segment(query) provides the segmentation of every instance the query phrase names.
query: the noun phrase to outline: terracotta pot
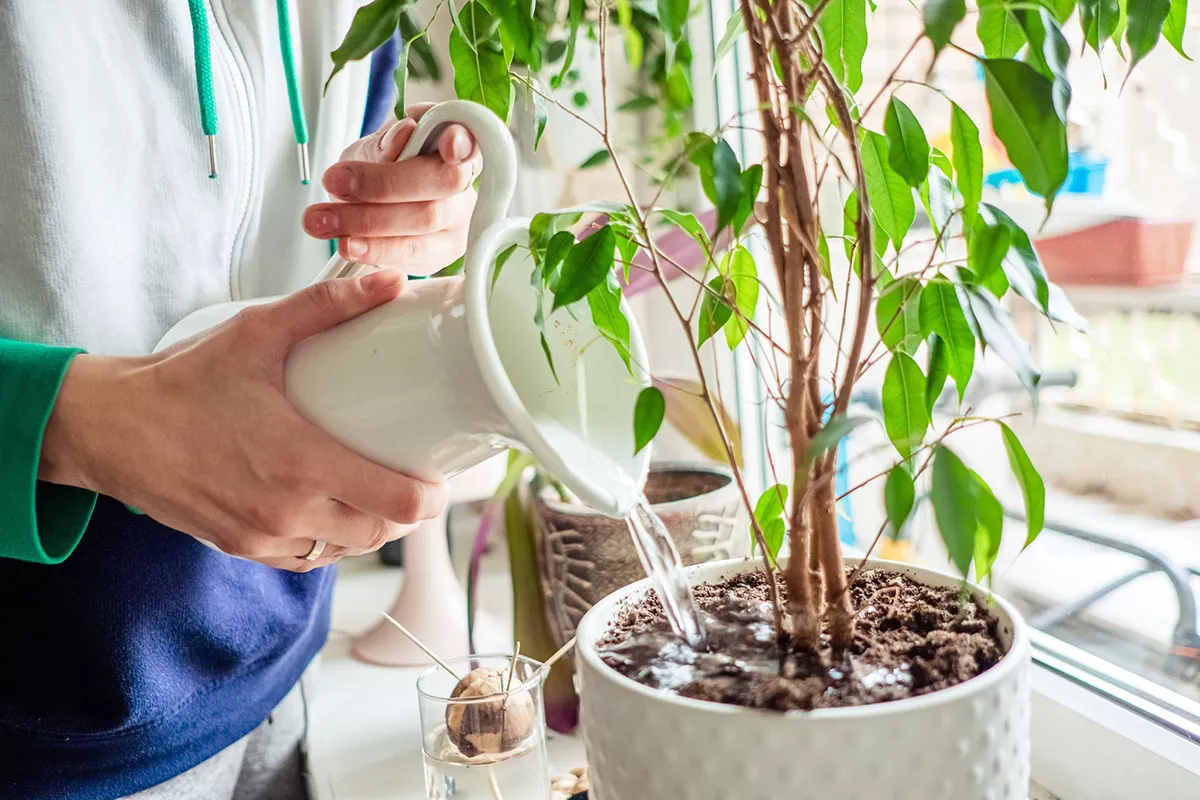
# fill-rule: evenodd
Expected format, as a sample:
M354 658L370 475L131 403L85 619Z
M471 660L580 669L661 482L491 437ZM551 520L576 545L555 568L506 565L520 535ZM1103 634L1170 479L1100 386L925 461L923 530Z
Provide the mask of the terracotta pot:
M546 606L546 617L558 646L574 636L579 622L593 605L608 594L646 577L624 521L613 519L587 509L541 496L534 505L539 565ZM646 497L667 526L685 564L724 560L749 550L749 524L731 473L722 466L663 463L652 465L645 488Z
M1190 221L1178 222L1149 222L1133 218L1124 218L1074 232L1037 240L1034 244L1050 279L1057 284L1068 286L1150 286L1176 283L1182 277L1189 249L1194 223Z
M624 602L639 599L651 589L645 580L599 601L579 626L576 666L581 698L581 727L587 755L592 800L675 797L691 800L918 800L1027 800L1030 768L1030 640L1026 624L1007 601L972 585L971 591L996 614L1006 655L988 671L950 688L904 700L853 707L782 713L688 699L641 685L604 665L595 647ZM687 570L691 584L709 583L760 568L757 562L740 560L693 566ZM928 585L958 587L961 579L912 565L872 560L867 565L899 572Z

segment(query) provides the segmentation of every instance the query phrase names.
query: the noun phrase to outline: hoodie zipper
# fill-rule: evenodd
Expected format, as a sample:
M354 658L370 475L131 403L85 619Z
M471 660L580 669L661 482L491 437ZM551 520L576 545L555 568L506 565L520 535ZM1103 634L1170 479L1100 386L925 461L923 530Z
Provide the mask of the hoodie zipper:
M220 74L231 91L238 122L237 129L230 132L235 135L220 137L220 145L227 147L238 147L244 161L238 176L240 204L236 216L237 222L229 256L229 288L231 300L242 300L241 266L254 198L259 191L259 181L257 151L257 125L252 110L254 106L254 89L248 68L231 32L228 12L221 0L210 0L216 31L216 51L223 64Z

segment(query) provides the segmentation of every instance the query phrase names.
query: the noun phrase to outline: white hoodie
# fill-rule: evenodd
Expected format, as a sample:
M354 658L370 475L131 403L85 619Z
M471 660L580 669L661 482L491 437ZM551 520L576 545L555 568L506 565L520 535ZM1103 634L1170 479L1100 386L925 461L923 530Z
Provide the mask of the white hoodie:
M326 199L319 176L360 133L370 67L354 63L335 78L324 98L320 91L332 65L328 53L337 46L362 0L292 0L292 41L309 130L313 181L306 187L300 183L274 0L207 0L217 118L219 177L209 179L207 142L201 129L188 0L0 0L0 338L82 347L96 354L144 354L178 320L205 304L290 292L312 280L330 254L327 243L308 238L299 227L304 206Z

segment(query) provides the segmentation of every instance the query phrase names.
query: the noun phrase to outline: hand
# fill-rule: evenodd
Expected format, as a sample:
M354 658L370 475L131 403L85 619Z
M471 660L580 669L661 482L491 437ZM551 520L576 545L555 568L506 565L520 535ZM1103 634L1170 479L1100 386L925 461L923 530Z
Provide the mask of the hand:
M379 131L352 144L342 155L341 160L324 172L323 186L338 202L312 204L303 215L303 228L312 236L323 239L337 238L340 255L353 262L401 268L411 275L426 275L449 265L464 252L469 221L475 204L475 193L470 187L482 164L472 135L460 125L449 125L439 138L437 154L396 161L415 130L417 121L432 105L410 107L407 118L385 124Z
M217 545L222 551L280 568L303 571L328 564L343 555L372 551L407 532L402 526L438 516L447 501L445 487L398 474L356 454L298 414L284 393L284 361L293 344L395 298L404 286L403 273L383 269L365 276L321 283L280 300L244 310L225 323L152 356L133 359L80 355L71 362L45 431L39 475L43 480L86 488L124 501L164 524ZM328 542L322 557L312 563L303 559L317 539Z

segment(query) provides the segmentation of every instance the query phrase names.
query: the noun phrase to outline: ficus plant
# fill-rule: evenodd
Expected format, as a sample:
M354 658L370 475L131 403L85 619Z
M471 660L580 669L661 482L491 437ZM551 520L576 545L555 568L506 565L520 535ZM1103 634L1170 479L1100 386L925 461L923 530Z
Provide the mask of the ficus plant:
M1055 324L1085 328L1063 293L1049 281L1026 230L985 197L981 129L990 128L1031 193L1042 198L1047 216L1068 175L1069 44L1062 28L1077 16L1087 48L1118 50L1130 71L1164 38L1180 53L1188 0L981 0L970 10L963 0L930 0L918 9L924 27L879 87L862 92L871 0L742 0L717 48L718 60L737 47L758 101L750 113L731 116L717 130L678 130L650 168L655 195L638 197L629 157L614 142L616 118L628 98L611 87L605 55L618 46L631 58L653 37L667 91L675 80L680 113L690 104L688 21L699 0L529 2L525 0L443 0L435 9L453 20L448 42L425 42L428 33L403 24L409 5L402 0L377 0L359 11L344 43L333 54L335 73L349 59L363 57L400 27L405 54L424 48L448 54L458 97L481 103L499 115L532 114L539 139L555 96L545 86L564 80L578 47L599 48L601 93L582 107L559 105L596 135L597 151L587 164L612 170L624 200L534 217L529 232L539 324L558 307L587 309L601 340L629 362L629 325L618 303L635 270L652 276L688 344L695 369L695 396L706 408L750 515L753 541L767 573L782 571L788 601L773 597L777 629L797 648L842 647L853 641L855 618L838 536L835 450L840 439L867 419L852 414L853 389L876 365L882 373L882 425L895 452L894 463L861 487L882 493L888 526L898 531L913 510L916 480L928 478L936 523L954 565L964 576L987 577L999 550L1004 512L991 487L956 454L946 439L968 425L995 424L1025 504L1026 545L1040 533L1044 517L1045 487L1017 436L1003 420L982 418L960 404L982 353L989 349L1036 397L1040 372L1009 317L1008 302L1027 304ZM741 349L756 367L790 440L790 459L760 498L749 495L724 416L702 364L704 349ZM950 51L973 60L983 77L988 116L977 120L930 83L897 77L918 52L931 65ZM692 212L662 206L663 187L686 169L697 176L729 246L721 249ZM676 265L657 243L668 228L692 236L707 256L703 269L670 284ZM949 124L950 152L932 146L916 114L894 92L903 85L908 97L927 91ZM639 448L656 436L666 411L660 387L645 388L631 421ZM726 137L734 127L760 137L762 158L744 163ZM934 402L952 381L960 407L939 425ZM843 211L830 218L819 198L836 196ZM931 224L914 230L918 206ZM402 107L405 55L397 75ZM785 540L791 557L776 561ZM583 216L602 219L580 230Z

